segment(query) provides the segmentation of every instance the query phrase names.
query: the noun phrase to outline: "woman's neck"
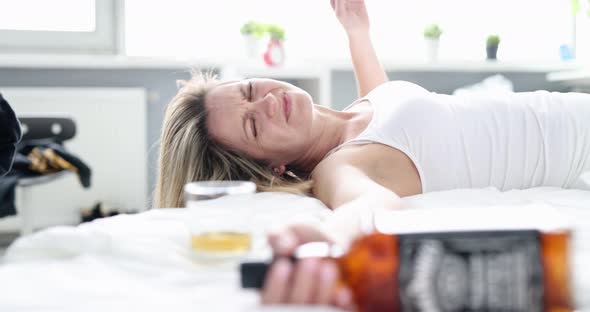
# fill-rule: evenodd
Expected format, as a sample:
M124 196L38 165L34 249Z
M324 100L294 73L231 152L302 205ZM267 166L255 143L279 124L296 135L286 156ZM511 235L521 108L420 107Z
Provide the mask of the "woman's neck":
M315 105L316 110L312 126L313 128L313 137L310 141L310 145L299 159L293 162L293 165L303 171L311 173L317 164L324 159L327 154L333 149L347 141L357 136L366 126L366 111L337 111L323 106Z

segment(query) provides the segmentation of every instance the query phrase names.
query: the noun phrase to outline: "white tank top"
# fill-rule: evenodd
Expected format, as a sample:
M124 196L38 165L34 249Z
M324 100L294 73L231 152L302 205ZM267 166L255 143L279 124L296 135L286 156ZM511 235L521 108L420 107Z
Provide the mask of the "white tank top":
M363 100L368 100L374 109L372 118L367 127L359 136L333 149L328 155L345 146L357 144L381 143L399 150L407 155L414 163L420 176L423 192L427 192L459 188L473 188L493 186L501 190L520 189L541 186L571 187L584 171L590 171L590 94L539 91L529 92L460 95L447 95L430 92L417 85L402 81L390 81L379 86L347 108Z

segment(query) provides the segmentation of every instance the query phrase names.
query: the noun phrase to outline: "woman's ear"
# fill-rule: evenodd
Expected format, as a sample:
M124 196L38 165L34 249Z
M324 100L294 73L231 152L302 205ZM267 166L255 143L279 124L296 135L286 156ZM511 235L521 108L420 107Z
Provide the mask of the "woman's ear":
M274 174L278 176L282 175L286 170L286 167L283 165L282 165L278 167L275 167L272 169Z

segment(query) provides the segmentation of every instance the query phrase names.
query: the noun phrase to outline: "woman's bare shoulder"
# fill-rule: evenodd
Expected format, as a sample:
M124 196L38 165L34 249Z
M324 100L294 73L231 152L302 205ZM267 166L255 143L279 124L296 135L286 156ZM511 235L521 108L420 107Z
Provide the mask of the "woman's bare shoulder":
M350 156L348 152L344 153L339 150L324 159L318 164L312 173L311 177L314 181L312 191L313 195L331 208L337 207L353 197L357 196L361 186L370 184L374 182L370 176L364 171L363 167L358 165Z
M357 150L357 146L351 146L342 148L322 159L316 166L312 172L312 177L314 180L322 177L344 166L352 166L357 167L364 162L363 161L359 162Z
M319 181L336 183L340 182L343 177L339 172L342 168L347 168L347 172L353 170L363 175L397 193L401 195L412 195L421 193L421 186L419 173L410 158L405 154L399 150L379 143L369 143L371 144L355 145L346 147L339 150L325 158L317 165L312 174L313 181Z
M402 161L406 158L405 154L397 149L378 143L367 143L365 144L358 144L345 146L325 158L318 164L314 170L314 173L323 171L323 168L331 168L335 166L346 165L350 165L362 169L370 169L376 165L376 162L380 162L387 161L388 163Z

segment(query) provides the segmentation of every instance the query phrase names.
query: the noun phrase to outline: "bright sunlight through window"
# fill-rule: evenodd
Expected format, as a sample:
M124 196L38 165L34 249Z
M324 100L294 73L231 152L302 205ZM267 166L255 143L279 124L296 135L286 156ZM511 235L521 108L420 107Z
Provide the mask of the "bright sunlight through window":
M381 59L389 60L420 60L424 58L425 50L422 32L427 24L438 23L443 30L439 49L441 60L483 60L485 56L485 39L490 34L499 34L502 40L498 58L511 61L558 61L560 45L572 43L572 18L569 0L444 0L414 0L410 1L380 0L366 0L371 19L373 40ZM299 0L295 1L275 0L218 0L214 1L192 0L174 0L160 1L126 0L126 45L128 55L188 57L186 58L241 58L244 54L244 46L239 30L241 25L247 21L254 20L278 24L286 30L286 40L287 58L302 60L309 58L344 59L348 57L347 42L344 34L333 14L328 0Z
M21 30L46 31L94 32L96 26L95 15L95 0L5 0L0 0L0 30Z

